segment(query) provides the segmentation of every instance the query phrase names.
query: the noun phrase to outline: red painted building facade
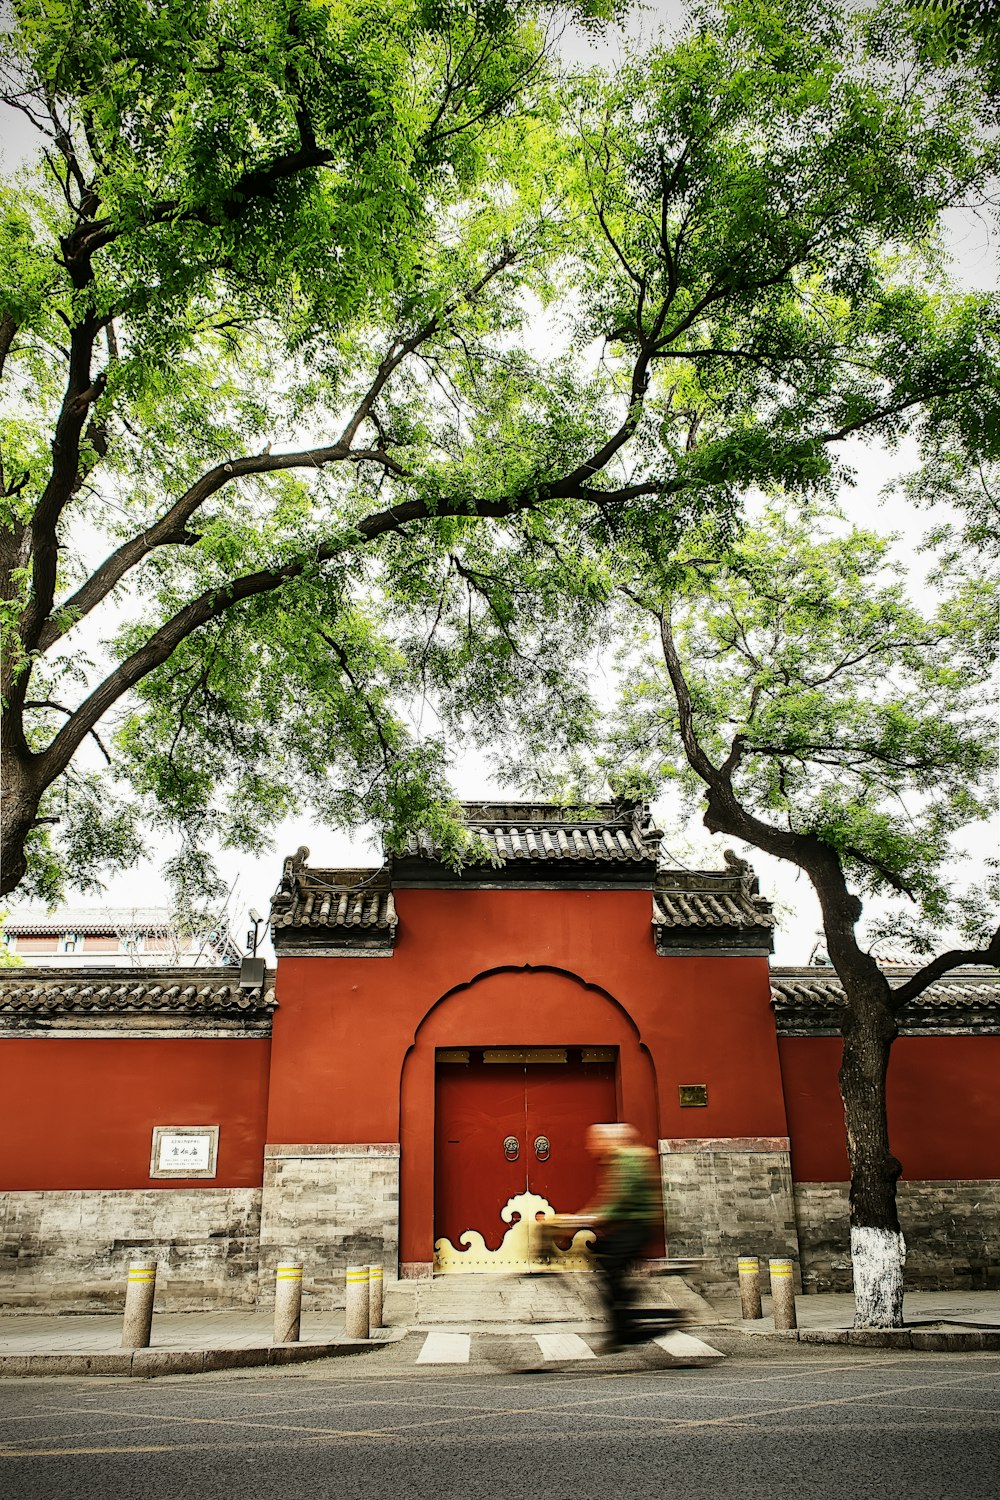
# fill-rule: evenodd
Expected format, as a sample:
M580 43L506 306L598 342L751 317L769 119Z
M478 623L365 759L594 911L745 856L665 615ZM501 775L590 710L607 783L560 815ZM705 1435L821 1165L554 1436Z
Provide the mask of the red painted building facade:
M667 1254L703 1257L706 1280L731 1279L735 1254L794 1255L806 1289L848 1284L844 1128L836 1087L838 986L829 971L769 971L773 916L741 861L720 872L664 872L657 864L660 839L643 808L604 805L583 819L548 806L468 804L473 861L457 874L420 838L378 870L313 870L301 854L288 862L272 914L278 973L242 990L235 972L43 975L8 970L0 985L0 1301L29 1307L43 1298L86 1307L119 1293L121 1268L138 1247L162 1260L173 1306L249 1303L266 1294L277 1259L301 1255L317 1301L337 1302L348 1261L381 1258L404 1276L500 1267L521 1213L579 1208L592 1187L582 1134L593 1119L630 1119L662 1160ZM916 1285L997 1285L1000 1194L1000 1006L995 979L978 974L939 983L905 1020L890 1074L892 1144L905 1165L901 1197Z

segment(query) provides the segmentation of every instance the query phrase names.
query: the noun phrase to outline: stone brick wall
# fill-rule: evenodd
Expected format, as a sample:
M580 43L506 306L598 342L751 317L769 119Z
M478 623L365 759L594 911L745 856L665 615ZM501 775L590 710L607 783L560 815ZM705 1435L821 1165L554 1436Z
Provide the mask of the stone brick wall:
M665 1212L668 1257L703 1259L692 1280L706 1287L736 1283L736 1262L740 1254L798 1259L798 1250L788 1140L783 1137L659 1141Z
M914 1290L976 1290L1000 1288L1000 1181L903 1181L898 1186L899 1213L907 1248L905 1285ZM852 1288L849 1242L848 1184L800 1183L795 1185L795 1206L801 1254L803 1289L807 1291L846 1291Z
M127 1266L131 1259L155 1259L158 1264L156 1307L162 1311L216 1309L253 1305L256 1299L261 1194L259 1189L206 1187L138 1190L58 1190L0 1193L0 1305L6 1309L92 1311L123 1307Z
M273 1270L284 1257L303 1260L304 1284L311 1305L318 1308L338 1307L344 1304L344 1274L348 1264L383 1263L387 1278L397 1275L399 1203L399 1145L394 1143L332 1145L266 1145L265 1152L260 1254L260 1305L273 1304Z

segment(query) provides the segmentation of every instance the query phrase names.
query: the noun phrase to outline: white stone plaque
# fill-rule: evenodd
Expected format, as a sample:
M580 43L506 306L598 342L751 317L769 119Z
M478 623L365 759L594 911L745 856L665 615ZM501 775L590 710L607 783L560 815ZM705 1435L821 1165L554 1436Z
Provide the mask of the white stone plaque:
M156 1126L153 1130L150 1177L210 1178L215 1176L219 1133L219 1126Z

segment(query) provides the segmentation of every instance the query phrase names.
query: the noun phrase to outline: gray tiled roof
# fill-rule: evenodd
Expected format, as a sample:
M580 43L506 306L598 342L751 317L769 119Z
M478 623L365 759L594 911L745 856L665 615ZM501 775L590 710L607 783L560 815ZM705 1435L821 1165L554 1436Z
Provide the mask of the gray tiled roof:
M758 897L752 897L739 890L729 890L709 887L700 889L655 889L653 895L654 923L670 928L710 927L745 928L774 928L775 920L769 904Z
M56 1016L125 1016L140 1017L171 1016L195 1019L227 1018L268 1020L276 1005L273 970L266 973L264 986L241 990L238 970L164 970L26 969L0 970L0 1018L39 1019Z
M374 869L323 870L307 868L308 849L303 847L285 861L281 884L272 901L271 922L273 935L282 952L289 952L291 944L304 940L314 952L324 943L335 950L358 948L386 950L394 944L398 920L387 865Z
M354 873L339 871L315 871L296 883L291 902L279 907L276 901L272 919L274 929L307 926L317 928L350 928L376 930L390 930L396 927L397 917L392 892L384 884L380 889L367 886L348 888L336 883L336 878ZM329 883L323 878L329 875Z
M461 804L470 839L467 862L460 873L446 864L441 847L425 834L413 834L401 854L388 857L382 868L357 870L309 869L306 847L285 861L281 885L272 902L272 931L281 951L386 951L394 945L398 922L392 887L458 881L469 883L575 881L651 883L661 834L653 827L647 807L607 803L572 809L550 804L522 802Z
M604 803L575 808L535 802L471 802L462 804L463 818L470 835L484 847L484 861L499 866L510 863L543 864L569 862L652 865L662 836L653 826L647 806ZM423 833L411 836L403 855L432 861L440 859L442 850Z
M985 967L955 969L932 984L900 1012L901 1029L905 1031L934 1030L962 1030L989 1031L1000 1030L1000 973ZM772 1002L781 1034L838 1030L845 997L840 980L831 968L774 969L771 979ZM893 966L884 970L891 987L896 988L917 971L914 966Z
M653 922L658 951L665 953L696 949L768 952L772 948L775 919L770 903L760 896L757 881L751 866L726 849L724 856L729 868L723 872L672 870L658 872L653 891Z

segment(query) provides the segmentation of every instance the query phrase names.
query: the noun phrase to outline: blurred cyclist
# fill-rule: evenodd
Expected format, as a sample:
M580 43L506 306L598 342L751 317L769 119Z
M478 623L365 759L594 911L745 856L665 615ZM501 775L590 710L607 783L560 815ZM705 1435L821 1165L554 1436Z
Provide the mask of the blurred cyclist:
M594 1251L597 1260L599 1281L609 1323L606 1353L648 1337L634 1316L634 1296L628 1274L659 1226L662 1213L661 1194L655 1152L640 1144L637 1130L628 1124L607 1124L590 1125L586 1139L587 1150L600 1165L600 1175L593 1203L572 1217L594 1228L597 1238Z

